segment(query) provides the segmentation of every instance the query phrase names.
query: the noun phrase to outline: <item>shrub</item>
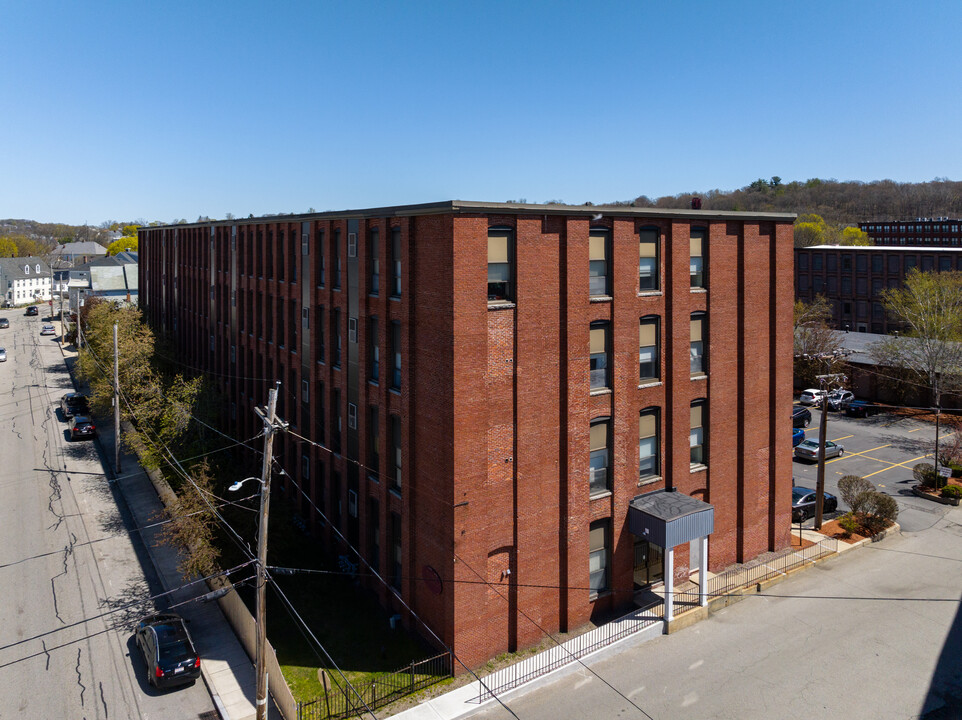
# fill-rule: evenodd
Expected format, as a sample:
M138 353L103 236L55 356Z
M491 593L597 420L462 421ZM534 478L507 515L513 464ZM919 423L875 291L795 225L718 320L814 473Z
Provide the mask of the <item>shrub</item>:
M962 477L962 464L951 462L946 465L951 468L952 472L952 477L957 478Z
M865 505L868 495L876 491L875 486L861 476L849 475L841 478L838 482L838 487L839 493L843 501L850 507L852 512L857 514L865 511Z
M837 522L844 532L845 538L856 532L860 529L860 525L852 513L850 512L839 518L838 518Z
M938 476L934 466L929 463L918 463L913 468L913 475L917 483L924 487L934 487Z
M962 487L955 485L948 485L943 487L941 491L941 497L946 498L962 498Z
M873 492L866 498L866 524L873 533L877 532L888 526L890 522L894 522L898 515L898 505L894 498L883 493Z

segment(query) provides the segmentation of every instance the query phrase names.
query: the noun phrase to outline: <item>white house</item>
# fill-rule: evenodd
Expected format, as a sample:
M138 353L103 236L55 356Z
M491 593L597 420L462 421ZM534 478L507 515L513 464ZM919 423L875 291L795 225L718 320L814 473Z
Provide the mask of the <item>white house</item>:
M40 257L26 257L4 258L0 259L0 291L5 302L8 306L26 305L51 299L51 271L49 265Z

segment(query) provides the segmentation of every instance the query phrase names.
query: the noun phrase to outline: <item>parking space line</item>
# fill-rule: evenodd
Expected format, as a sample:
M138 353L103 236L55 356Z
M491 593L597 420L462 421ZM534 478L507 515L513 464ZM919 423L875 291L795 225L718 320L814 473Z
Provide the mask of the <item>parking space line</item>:
M847 457L851 457L864 456L865 453L872 452L876 450L891 446L888 444L878 447L855 453L850 453L835 458L831 460L826 461L826 464L833 463L839 460L845 459Z
M907 432L912 433L917 432L924 428L915 428L917 429L910 430Z
M867 478L893 468L898 467L904 467L911 463L930 457L930 455L924 455L901 463L889 463L889 466L875 472L863 476L863 478ZM879 462L886 462L888 461L883 461L879 460Z
M847 435L849 436L844 436L834 439L833 442L837 442L840 440L848 439L849 438L854 437L854 435Z

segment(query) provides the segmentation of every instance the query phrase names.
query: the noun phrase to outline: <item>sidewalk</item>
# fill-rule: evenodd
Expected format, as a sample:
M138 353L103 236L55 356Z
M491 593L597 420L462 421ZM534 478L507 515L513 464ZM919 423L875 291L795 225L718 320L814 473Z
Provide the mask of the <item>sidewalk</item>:
M189 621L189 630L202 657L201 665L202 677L222 720L252 720L255 716L255 682L253 662L247 655L216 602L191 602L176 608L176 612ZM121 449L121 474L117 475L111 467L115 448L113 421L98 423L100 447L106 475L125 503L135 527L142 528L158 521L165 509L152 483L134 455ZM178 571L179 555L175 549L159 542L160 527L137 530L157 577L165 591L182 586L185 582ZM207 584L200 584L178 591L158 602L159 610L208 592ZM72 371L77 352L71 347L61 347L68 370ZM281 716L273 702L268 702L269 720L281 720Z

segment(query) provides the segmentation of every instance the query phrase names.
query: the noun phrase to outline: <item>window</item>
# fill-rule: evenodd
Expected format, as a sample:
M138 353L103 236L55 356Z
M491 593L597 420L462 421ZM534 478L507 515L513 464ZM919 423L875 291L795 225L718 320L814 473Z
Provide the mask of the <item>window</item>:
M863 296L867 294L867 278L863 277L856 277L856 295Z
M316 362L325 362L325 325L324 321L325 315L325 307L321 305L317 307L316 334L315 340L316 344Z
M898 255L893 254L888 257L888 272L891 274L895 274L899 273L900 269L900 264Z
M819 254L812 255L812 271L823 271L823 255Z
M949 256L939 256L939 271L943 272L952 271L952 258Z
M333 353L332 362L333 367L340 367L341 361L342 343L340 329L340 325L341 313L339 308L334 308L332 318L332 331L331 329L333 347L332 350Z
M369 294L375 295L379 295L379 231L376 227L370 231L368 253L369 279L369 286L368 290Z
M641 412L639 420L639 478L644 479L660 475L658 462L659 450L658 436L659 412L657 408L651 408Z
M690 449L691 453L690 461L692 465L706 465L704 416L705 400L696 400L691 405Z
M871 263L872 273L883 273L883 266L884 258L879 254L877 253L872 256Z
M393 465L393 471L391 481L391 489L399 493L402 486L402 455L401 448L402 444L401 427L401 421L398 415L390 415L391 437L391 450Z
M706 328L706 317L704 313L696 313L691 316L691 333L690 350L691 376L703 376L706 372L706 360L704 354L704 339Z
M371 567L375 572L379 572L380 568L379 560L380 558L380 522L379 503L377 499L373 498L369 498L367 523L369 535L368 538L368 561Z
M798 253L798 269L800 270L807 271L809 264L808 260L809 256L807 253Z
M703 228L696 228L691 230L690 239L690 284L692 288L706 288L704 266L704 251L705 240L707 236L707 230Z
M608 322L600 322L590 324L590 390L604 389L609 387L608 337Z
M609 521L605 519L591 523L589 534L589 593L595 595L608 590L608 549Z
M332 248L333 258L333 271L334 269L333 285L334 289L340 289L341 285L341 257L340 253L341 237L341 229L335 229Z
M399 390L401 386L401 340L400 323L397 321L392 321L391 326L391 343L392 371L391 388L395 390Z
M842 294L846 295L850 295L852 292L852 284L850 276L846 276L841 278L841 290Z
M927 255L923 255L921 263L921 270L924 272L929 272L934 270L934 260L933 256Z
M843 254L841 257L841 269L844 271L852 271L852 254Z
M639 291L646 291L657 290L659 286L658 249L659 241L658 229L642 228L639 233Z
M402 546L401 541L402 535L400 514L391 512L391 564L389 582L395 589L400 589L402 573Z
M856 257L856 272L867 272L868 260L866 254L858 254Z
M391 255L392 285L391 296L396 297L401 297L401 230L397 227L391 228Z
M332 425L332 451L337 454L341 454L342 422L342 417L340 413L340 389L336 388L332 390L331 427Z
M645 317L640 320L639 347L639 381L657 380L660 376L660 359L658 351L658 317Z
M610 295L609 286L609 231L605 228L592 228L589 232L589 295L594 296L606 296Z
M607 419L595 420L591 425L590 430L589 491L592 495L608 491L609 487L608 473L609 461L609 428L610 424Z
M512 277L513 231L509 228L489 228L488 233L488 302L496 302L511 301L514 299Z
M913 255L907 255L904 259L905 272L907 274L909 270L916 267L918 261L917 256Z
M319 286L325 286L325 272L326 268L324 244L324 231L318 228L315 233L315 246L314 250L315 254L316 270L317 277L315 282Z
M279 234L279 254L280 256L278 266L278 280L283 281L285 280L285 259L288 253L287 232L282 229Z
M375 382L379 382L379 357L378 334L378 321L377 317L370 317L368 324L368 341L369 379Z
M379 412L376 406L369 407L368 422L368 453L367 462L369 475L379 480L380 466L380 459L379 442L380 438L379 425Z

